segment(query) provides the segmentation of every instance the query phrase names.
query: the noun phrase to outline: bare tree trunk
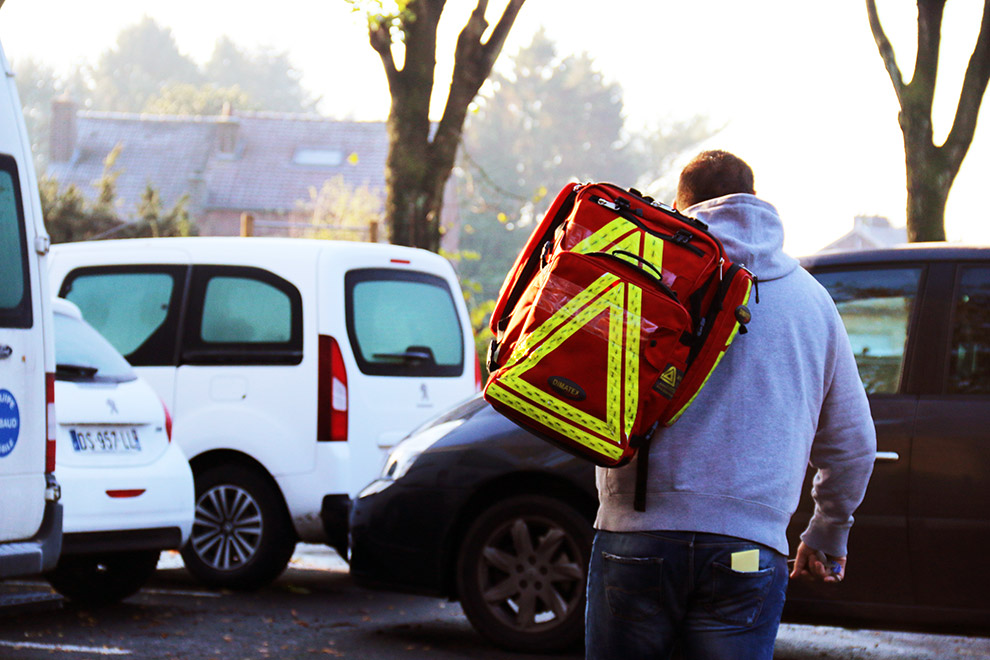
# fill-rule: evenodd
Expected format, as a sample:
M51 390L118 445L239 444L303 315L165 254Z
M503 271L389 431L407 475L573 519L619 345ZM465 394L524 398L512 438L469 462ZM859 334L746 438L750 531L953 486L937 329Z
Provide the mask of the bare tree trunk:
M974 136L980 105L990 77L990 0L986 0L978 40L968 64L952 128L943 145L935 146L933 137L932 111L945 0L918 0L918 49L912 81L906 84L895 60L894 50L880 24L874 0L866 0L869 23L880 53L893 85L900 106L899 121L904 140L907 187L907 223L908 237L911 242L945 240L944 213L949 192Z
M442 118L434 128L429 121L430 100L434 82L437 26L446 0L410 0L401 23L405 55L402 69L398 69L392 56L392 39L387 24L371 25L370 36L372 47L378 52L386 72L392 100L388 119L389 153L386 162L386 196L385 214L391 242L438 251L440 243L441 228L440 223L445 184L452 171L468 107L489 74L524 0L510 0L489 38L482 43L482 37L488 26L485 16L488 0L479 0L457 41L453 78Z

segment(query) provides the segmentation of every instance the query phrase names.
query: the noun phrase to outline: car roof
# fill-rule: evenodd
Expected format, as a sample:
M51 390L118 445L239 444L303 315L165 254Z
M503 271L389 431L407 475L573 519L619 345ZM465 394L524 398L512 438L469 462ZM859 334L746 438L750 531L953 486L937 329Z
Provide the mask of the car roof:
M817 268L841 265L894 263L925 261L990 261L990 246L940 243L915 243L889 248L866 250L823 252L803 257L799 260L804 268Z
M150 247L181 249L187 251L193 258L220 253L237 254L239 250L249 250L253 253L278 252L315 253L321 250L344 251L349 253L388 254L399 256L406 254L436 259L437 255L426 250L393 244L305 238L270 237L210 236L197 237L168 237L79 241L53 246L53 251L66 253L81 252L92 250L107 250L137 252Z

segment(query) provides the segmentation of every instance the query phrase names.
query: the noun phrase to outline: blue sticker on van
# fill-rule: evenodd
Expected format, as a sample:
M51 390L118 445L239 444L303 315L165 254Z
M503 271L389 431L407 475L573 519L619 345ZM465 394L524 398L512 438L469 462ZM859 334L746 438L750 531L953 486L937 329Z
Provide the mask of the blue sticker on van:
M5 457L11 453L16 445L19 433L20 423L19 409L16 400L11 392L0 389L0 458Z

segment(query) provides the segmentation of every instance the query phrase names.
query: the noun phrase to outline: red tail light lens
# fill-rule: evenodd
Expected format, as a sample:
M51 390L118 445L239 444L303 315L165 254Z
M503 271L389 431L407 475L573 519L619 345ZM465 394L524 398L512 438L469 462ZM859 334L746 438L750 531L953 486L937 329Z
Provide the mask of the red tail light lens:
M168 408L164 401L165 400L161 400L165 418L165 428L167 436L169 443L172 439L172 430L173 422L172 417Z
M55 375L52 373L46 373L46 439L45 470L48 474L54 472L56 467L56 434L57 424L55 414Z
M317 441L346 441L348 437L348 394L346 370L342 353L337 341L330 336L320 335L319 340L318 398Z

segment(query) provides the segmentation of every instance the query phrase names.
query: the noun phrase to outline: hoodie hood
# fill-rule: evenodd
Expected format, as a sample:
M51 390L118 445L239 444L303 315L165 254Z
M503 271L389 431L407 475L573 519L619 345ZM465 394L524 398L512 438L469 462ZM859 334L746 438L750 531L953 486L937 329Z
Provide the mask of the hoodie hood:
M686 215L694 217L708 225L710 230L723 244L730 259L743 265L761 281L768 281L782 278L797 268L799 264L797 260L783 252L783 225L774 206L751 194L733 194L695 204L682 212Z

